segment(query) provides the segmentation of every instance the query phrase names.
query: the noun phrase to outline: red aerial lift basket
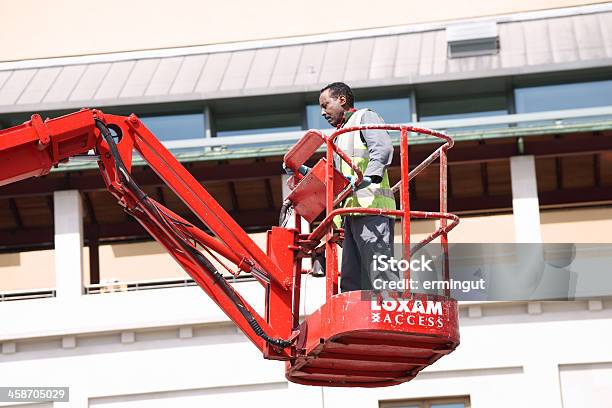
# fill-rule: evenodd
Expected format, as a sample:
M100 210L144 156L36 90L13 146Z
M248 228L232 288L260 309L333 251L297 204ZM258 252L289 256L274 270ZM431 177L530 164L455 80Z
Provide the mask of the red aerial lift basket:
M308 243L324 242L326 257L326 302L297 326L297 341L292 350L293 358L286 362L286 376L288 380L305 385L374 387L387 386L409 381L421 370L455 349L459 343L457 303L446 290L444 295L402 294L394 298L382 299L380 295L369 291L338 292L338 231L334 230L332 220L336 215L359 214L384 214L399 217L402 221L403 258L410 258L410 218L440 219L440 226L425 239L413 247L413 251L439 237L445 254L447 254L447 234L458 222L458 218L446 212L446 152L453 144L451 137L430 130L401 125L366 125L340 130L327 137L316 131L310 131L285 156L285 165L295 171L325 142L327 149L326 158L320 160L307 176L296 180L289 198L294 204L297 212L296 225L300 225L300 216L311 222L326 208L326 217L312 233L299 235ZM333 155L337 155L353 168L360 181L363 175L345 154L334 143L335 138L343 133L372 128L400 132L400 151L401 179L391 190L400 192L400 210L387 210L356 208L337 208L339 203L352 192L344 177L333 168ZM440 158L440 212L410 211L408 183L428 165ZM416 132L440 138L446 142L410 172L408 165L408 132ZM444 264L443 278L448 280L448 258ZM324 182L333 179L333 184Z

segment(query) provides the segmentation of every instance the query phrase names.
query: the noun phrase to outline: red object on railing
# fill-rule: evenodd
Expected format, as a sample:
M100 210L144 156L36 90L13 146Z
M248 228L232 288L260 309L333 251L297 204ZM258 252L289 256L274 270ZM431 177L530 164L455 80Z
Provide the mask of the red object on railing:
M294 208L299 215L311 223L326 209L325 203L327 178L326 180L327 168L326 161L322 158L299 182L286 198L290 200L294 203ZM333 173L334 185L334 196L341 194L349 183L345 177L339 172L336 169Z

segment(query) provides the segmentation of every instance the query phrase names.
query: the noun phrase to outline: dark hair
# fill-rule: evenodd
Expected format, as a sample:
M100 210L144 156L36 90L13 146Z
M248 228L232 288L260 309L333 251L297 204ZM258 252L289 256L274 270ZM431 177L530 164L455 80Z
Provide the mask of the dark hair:
M346 99L347 103L350 108L354 108L354 96L352 91L350 87L346 84L342 82L335 82L328 85L321 89L320 94L327 90L330 90L330 97L336 98L343 95Z

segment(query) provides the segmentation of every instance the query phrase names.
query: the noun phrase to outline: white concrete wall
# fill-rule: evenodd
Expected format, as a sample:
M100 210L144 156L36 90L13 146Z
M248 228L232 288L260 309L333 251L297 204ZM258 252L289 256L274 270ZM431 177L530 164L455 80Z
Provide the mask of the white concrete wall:
M198 287L82 296L76 303L50 299L0 303L1 342L4 350L0 357L0 385L53 385L70 387L71 403L54 405L71 407L104 406L108 407L205 406L218 403L228 407L269 404L276 406L289 404L301 407L378 407L379 401L469 395L473 407L605 407L612 388L612 349L606 342L612 335L612 299L596 305L592 302L546 302L534 307L524 303L501 303L467 304L461 307L461 344L457 350L426 370L411 382L399 386L376 389L341 389L299 386L285 382L283 363L264 360L250 342L230 324ZM242 283L237 285L251 302L264 297L255 291L255 283ZM309 287L320 286L324 280L318 280Z
M582 364L565 364L560 366L560 380L562 388L562 394L564 406L571 407L591 407L598 406L603 401L612 401L612 387L610 383L612 376L612 362L604 362L606 363Z

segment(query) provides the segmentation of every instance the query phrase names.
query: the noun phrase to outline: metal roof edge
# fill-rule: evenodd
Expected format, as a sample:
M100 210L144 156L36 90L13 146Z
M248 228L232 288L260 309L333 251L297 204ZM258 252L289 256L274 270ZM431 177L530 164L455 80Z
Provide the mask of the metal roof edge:
M487 21L494 21L498 23L503 23L524 21L607 12L612 10L612 2L587 5L513 13L479 17L386 27L290 37L205 45L121 52L101 54L47 58L0 62L0 71L86 64L112 62L141 59L161 58L246 50L295 45L302 45L322 42L412 33L445 29L448 25Z
M309 85L295 86L287 86L280 88L255 88L251 90L239 90L217 91L210 93L196 93L158 96L145 96L126 98L117 98L93 100L82 100L26 104L17 104L0 106L0 114L6 114L48 111L77 110L85 107L98 108L156 104L186 102L200 102L205 103L221 99L245 97L260 97L300 93L318 92L321 87L321 82ZM370 80L353 81L351 85L353 89L361 89L413 85L437 82L468 80L483 78L493 78L568 71L603 68L612 65L612 58L607 57L595 60L588 60L504 68L500 68L484 71L474 71L422 76L410 76Z

